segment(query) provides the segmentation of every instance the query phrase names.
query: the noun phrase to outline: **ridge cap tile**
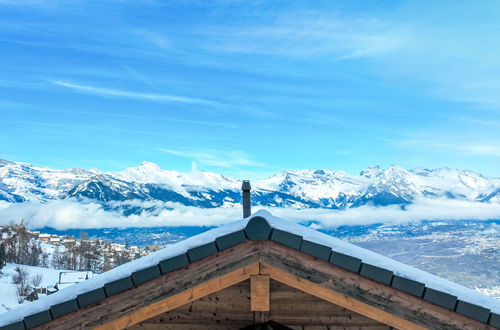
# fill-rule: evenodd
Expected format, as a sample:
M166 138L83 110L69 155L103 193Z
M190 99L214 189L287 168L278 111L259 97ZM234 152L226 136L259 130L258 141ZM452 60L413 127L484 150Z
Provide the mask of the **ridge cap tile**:
M249 240L265 240L269 239L271 233L272 227L269 223L264 217L260 216L254 216L249 219L244 229L246 236Z

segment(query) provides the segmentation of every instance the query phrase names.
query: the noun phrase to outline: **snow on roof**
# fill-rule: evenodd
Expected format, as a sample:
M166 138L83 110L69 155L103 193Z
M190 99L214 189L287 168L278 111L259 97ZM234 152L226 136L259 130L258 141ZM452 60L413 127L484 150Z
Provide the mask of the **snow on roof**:
M272 227L301 236L305 239L330 247L335 251L349 255L360 259L364 262L392 271L397 275L424 283L427 287L455 295L458 299L490 309L494 313L500 313L500 302L492 298L470 289L415 268L401 263L381 255L304 226L281 219L264 210L260 210L249 217L211 230L187 239L98 275L86 281L78 283L72 286L36 301L27 303L20 307L0 316L0 326L6 325L23 320L26 316L47 310L52 306L75 298L80 294L103 287L107 283L126 277L137 271L156 265L161 261L185 253L190 249L208 243L213 242L216 238L245 228L246 224L252 217L257 216L265 218Z

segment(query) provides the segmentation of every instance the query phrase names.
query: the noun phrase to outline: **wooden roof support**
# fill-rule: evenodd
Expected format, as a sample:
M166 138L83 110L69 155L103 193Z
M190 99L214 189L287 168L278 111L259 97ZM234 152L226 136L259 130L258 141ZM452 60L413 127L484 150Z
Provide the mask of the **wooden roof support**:
M123 329L141 322L148 319L164 313L191 302L249 279L251 275L259 273L259 263L257 262L208 281L204 283L187 290L161 300L138 310L95 328L97 330L113 330Z
M321 298L321 297L307 288L312 287L323 288L325 293L329 291L338 294L338 306L346 297L345 303L358 302L365 306L370 306L374 316L348 306L344 307L385 324L392 325L376 317L376 314L385 313L393 316L424 328L458 330L468 329L481 330L491 330L495 328L441 307L424 300L339 267L279 244L270 242L263 247L260 258L261 264L260 274L269 274L269 267L279 270L296 279L295 283L301 284L306 283L315 284L312 286L304 285L300 288L286 282L280 281L302 291ZM412 325L410 329L419 329ZM275 279L272 274L270 279Z
M369 305L339 293L307 280L286 272L280 269L261 262L261 273L265 274L269 274L270 278L307 293L362 315L372 319L399 329L425 330L426 328Z
M494 329L489 326L443 308L421 299L308 255L272 241L247 241L157 278L88 306L39 326L38 330L90 328L105 329L123 329L251 278L255 274L254 299L252 308L265 310L256 312L262 314L259 319L269 314L269 302L258 301L260 294L269 297L269 289L265 290L267 276L267 283L272 279L375 320L400 329L419 329L432 328L455 329ZM263 293L257 293L257 287L265 288Z
M183 295L178 295L185 292L189 299L189 293L200 297L200 288L193 288L207 284L205 287L210 288L207 292L215 288L221 288L237 283L236 279L241 280L249 279L251 274L258 274L259 268L259 252L262 248L262 241L248 241L238 245L166 274L142 284L138 287L121 292L91 305L81 308L74 312L57 318L49 322L36 327L36 330L75 329L107 328L106 325L111 324L115 319L123 318L151 305L170 297L174 296L181 301L191 301ZM238 273L238 269L244 273L227 277L229 273Z
M250 280L250 285L251 307L251 311L256 312L269 312L269 305L270 297L269 299L270 287L270 275L251 275Z

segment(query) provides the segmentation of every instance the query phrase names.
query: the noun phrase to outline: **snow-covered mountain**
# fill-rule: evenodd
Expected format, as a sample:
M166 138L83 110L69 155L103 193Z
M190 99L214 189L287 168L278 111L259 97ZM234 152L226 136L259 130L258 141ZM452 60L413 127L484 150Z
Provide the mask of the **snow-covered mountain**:
M446 168L436 169L415 169L409 170L396 166L383 169L377 166L370 166L358 175L351 175L343 171L317 170L284 171L264 180L253 182L253 202L258 205L277 206L337 208L357 207L366 204L383 205L411 203L415 198L424 197L437 198L442 197L474 201L500 203L500 179L485 177L471 171L454 170ZM0 160L0 200L15 203L30 201L45 201L72 197L92 199L101 202L119 201L132 199L170 201L204 208L236 205L240 202L240 193L241 181L211 172L199 171L195 168L188 173L162 169L154 163L144 162L139 166L130 168L120 172L105 172L94 169L90 170L74 169L61 170L35 166L29 164L4 160Z

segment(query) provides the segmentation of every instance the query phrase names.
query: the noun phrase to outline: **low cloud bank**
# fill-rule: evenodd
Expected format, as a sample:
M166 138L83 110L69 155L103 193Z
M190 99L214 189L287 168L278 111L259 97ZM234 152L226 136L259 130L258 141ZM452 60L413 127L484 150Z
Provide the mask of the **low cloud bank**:
M227 208L205 209L168 202L135 200L122 202L113 202L108 205L113 210L108 210L100 204L89 200L85 201L78 201L74 199L66 199L42 203L31 202L21 203L14 203L0 202L0 225L19 222L24 219L30 228L52 227L59 230L71 228L82 229L88 228L176 226L217 226L240 219L242 212L241 208ZM500 204L481 203L446 199L421 199L403 208L398 205L380 207L367 205L344 210L316 209L302 209L263 207L275 215L294 222L314 221L324 228L328 228L344 225L364 225L378 223L397 224L427 220L485 220L500 219ZM123 215L118 209L124 207L139 207L144 210L139 214ZM254 207L254 211L262 208Z

